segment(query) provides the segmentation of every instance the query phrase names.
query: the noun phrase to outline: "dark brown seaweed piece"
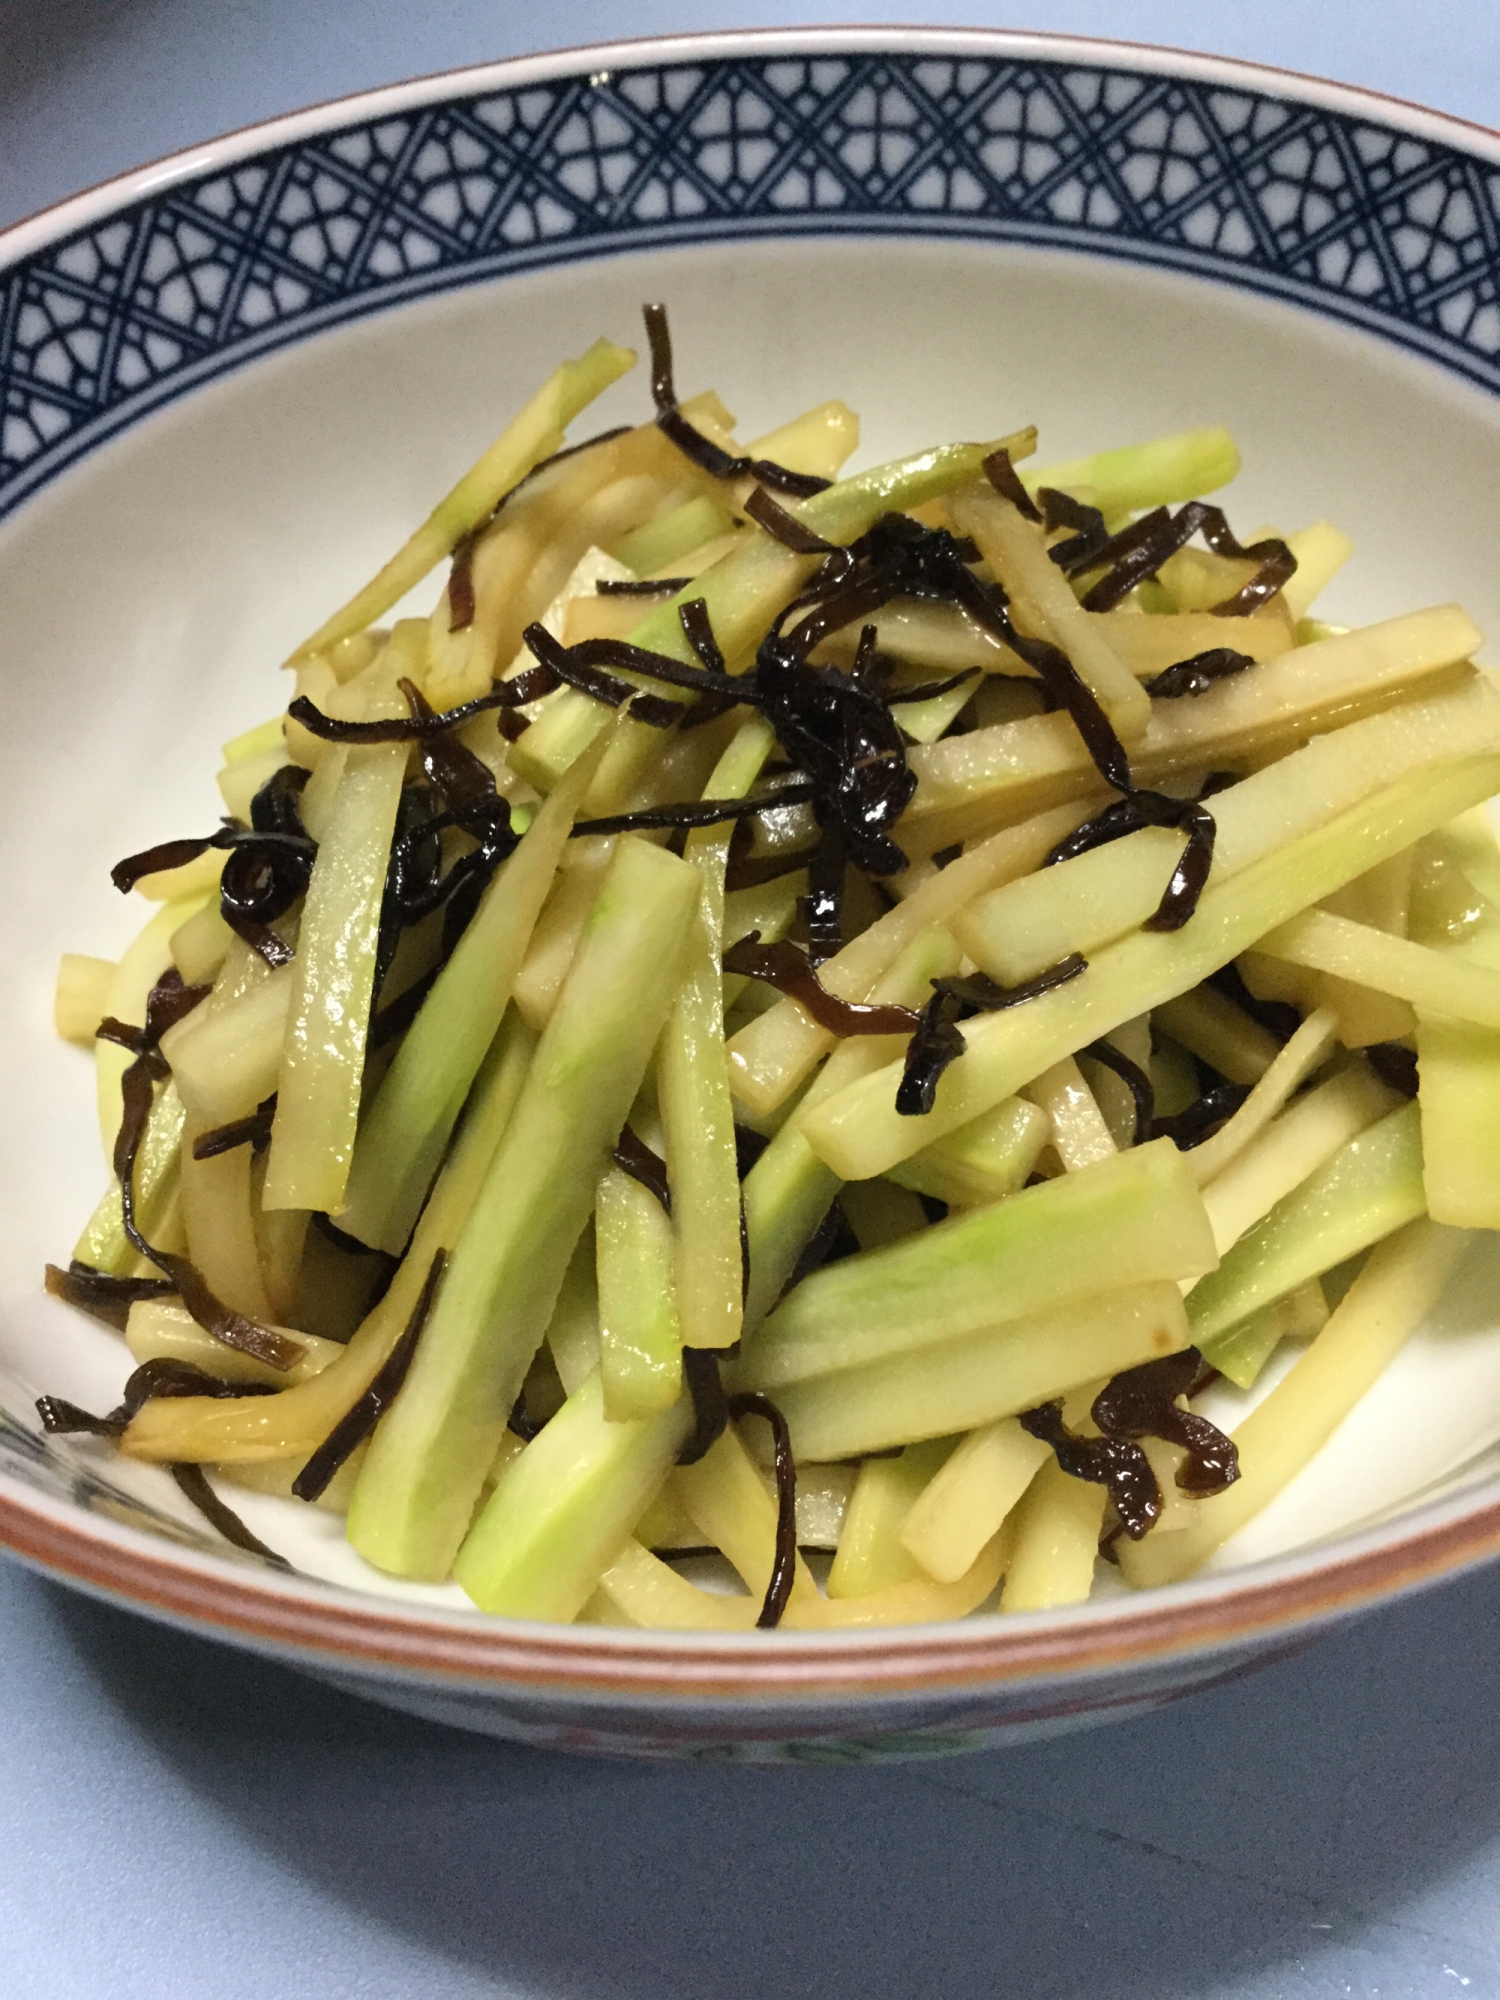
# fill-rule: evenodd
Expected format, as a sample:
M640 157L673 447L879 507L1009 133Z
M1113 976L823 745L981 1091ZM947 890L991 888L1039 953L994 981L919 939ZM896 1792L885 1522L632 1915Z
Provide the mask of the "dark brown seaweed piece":
M637 830L679 828L701 828L754 817L779 807L811 801L815 796L815 787L810 783L785 787L775 792L745 799L684 801L575 822L571 830L574 837L612 834ZM800 854L795 861L777 869L780 874L807 864L807 854Z
M1051 1447L1061 1469L1071 1476L1105 1487L1125 1532L1135 1541L1143 1537L1161 1516L1161 1493L1147 1456L1132 1439L1107 1435L1097 1438L1078 1437L1064 1424L1060 1399L1020 1414L1021 1428Z
M545 1420L534 1420L528 1412L524 1390L516 1398L507 1420L507 1428L524 1443L531 1443L545 1427Z
M1165 508L1157 508L1118 534L1094 555L1093 562L1110 561L1116 566L1089 590L1082 601L1090 612L1112 609L1141 582L1154 574L1198 531L1212 551L1227 558L1256 561L1257 572L1234 596L1211 608L1215 616L1246 616L1277 593L1296 571L1296 560L1285 542L1270 537L1245 548L1232 533L1222 510L1208 503L1193 501L1171 516Z
M822 829L821 839L809 858L809 891L797 901L806 932L809 963L815 971L842 948L842 908L847 861L847 846L841 822L832 817Z
M1146 1144L1155 1134L1155 1102L1153 1085L1148 1074L1107 1040L1102 1038L1083 1047L1077 1052L1100 1063L1120 1079L1131 1093L1134 1109L1133 1145Z
M466 629L473 624L476 612L473 578L473 559L481 531L476 529L463 536L452 550L448 592L450 615L448 627L450 634Z
M984 677L984 669L972 667L957 672L944 679L889 691L883 696L889 707L929 700L953 690L964 683Z
M652 1194L669 1216L672 1211L672 1202L666 1163L627 1123L622 1129L612 1155L615 1164Z
M1412 1050L1399 1042L1387 1041L1366 1046L1363 1052L1380 1080L1390 1088L1408 1098L1414 1098L1418 1093L1418 1076L1417 1057Z
M167 1469L186 1498L230 1544L265 1560L278 1569L290 1571L292 1566L285 1558L262 1542L230 1507L218 1498L200 1465L180 1462L168 1465Z
M1123 1371L1114 1377L1095 1398L1090 1411L1098 1428L1111 1438L1131 1440L1150 1435L1184 1447L1186 1454L1176 1474L1176 1484L1182 1491L1202 1498L1225 1490L1240 1477L1237 1450L1232 1440L1204 1417L1177 1407L1176 1399L1196 1392L1204 1359L1196 1347Z
M634 655L654 663L660 658L625 642L605 639L585 640L572 647L564 646L539 623L532 623L523 634L524 641L541 664L558 679L608 706L619 707L629 702L632 719L655 727L672 728L683 719L684 705L646 693L602 670L594 662L605 659L635 667ZM684 671L673 661L674 674L663 673L655 664L635 670L654 673L658 679L674 679Z
M795 1499L795 1465L788 1424L779 1408L764 1394L744 1391L728 1399L728 1414L735 1422L754 1414L770 1424L774 1442L774 1461L777 1497L777 1517L774 1560L763 1603L757 1622L757 1629L771 1629L780 1623L794 1584L797 1554Z
M723 970L762 980L797 1001L823 1027L836 1036L906 1034L916 1029L919 1016L911 1009L895 1005L850 1002L824 989L805 953L788 940L762 945L759 930L753 930L724 953Z
M724 1351L684 1346L682 1350L682 1378L692 1400L695 1426L677 1455L677 1465L696 1464L720 1437L728 1424L728 1406L720 1372Z
M960 858L963 852L963 843L959 841L934 852L931 857L934 868L941 871Z
M743 510L747 516L783 546L796 553L807 555L833 553L835 546L779 505L763 487L757 487L746 500Z
M596 582L596 594L612 596L670 596L687 587L694 580L688 576L653 579L602 579Z
M1211 869L1217 823L1197 799L1177 799L1151 790L1131 790L1055 845L1041 866L1054 865L1126 836L1148 825L1180 830L1188 839L1155 912L1142 927L1151 931L1173 931L1182 927L1193 914Z
M292 1485L292 1495L309 1503L317 1500L358 1445L367 1437L402 1387L440 1287L447 1253L440 1248L435 1254L409 1320L369 1386L308 1459Z
M1077 500L1071 495L1057 488L1041 487L1037 495L1046 532L1051 533L1064 526L1076 531L1069 541L1053 545L1049 550L1050 560L1070 574L1093 566L1110 540L1102 511Z
M744 1179L770 1144L770 1140L763 1134L737 1122L733 1128L736 1149L737 1169L740 1180Z
M145 1403L156 1398L200 1397L231 1399L277 1393L271 1385L227 1382L180 1360L160 1356L138 1366L127 1379L119 1406L101 1418L62 1398L39 1397L36 1406L45 1430L50 1434L84 1432L118 1439Z
M964 1053L965 1043L957 1022L981 1011L995 1011L1023 1004L1082 974L1088 967L1082 955L1074 952L1023 984L1007 989L984 974L932 980L933 996L922 1011L908 1047L896 1098L896 1111L902 1116L922 1116L932 1110L939 1080L948 1067Z
M1239 1109L1249 1095L1249 1087L1224 1081L1211 1087L1179 1113L1153 1118L1153 1137L1168 1137L1181 1150L1188 1150L1204 1142Z
M706 672L722 676L727 674L726 661L714 635L706 599L699 597L683 603L679 608L679 622L686 638L700 664Z
M1009 501L1026 520L1039 525L1042 521L1042 515L1016 473L1008 449L1001 447L989 455L983 462L983 469L990 483L1001 497Z
M169 1279L122 1278L99 1271L74 1260L66 1270L49 1263L45 1266L44 1283L47 1294L76 1307L123 1333L131 1305L143 1299L161 1299L175 1294L175 1287Z
M1213 648L1172 664L1141 684L1153 699L1176 699L1201 695L1219 680L1236 674L1256 664L1252 657L1229 648Z
M257 1154L269 1145L278 1094L274 1092L262 1101L252 1115L203 1132L193 1143L193 1157L195 1161L204 1161L224 1154L248 1143Z
M732 455L708 439L680 413L675 389L671 342L665 306L655 303L642 305L651 356L651 383L658 427L692 462L712 477L730 481L748 475L793 496L807 498L826 489L833 482L814 475L798 474L770 460Z
M325 714L307 697L297 696L288 707L288 716L320 739L355 745L416 741L459 728L482 713L525 706L551 692L559 685L557 678L541 666L493 684L489 694L424 718L407 716L353 722Z

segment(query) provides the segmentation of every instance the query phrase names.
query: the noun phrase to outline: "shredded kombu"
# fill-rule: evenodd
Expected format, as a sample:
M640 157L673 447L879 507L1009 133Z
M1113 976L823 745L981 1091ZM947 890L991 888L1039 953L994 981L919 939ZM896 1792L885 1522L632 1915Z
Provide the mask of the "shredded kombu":
M182 1493L222 1536L233 1545L266 1561L276 1568L289 1571L292 1566L285 1558L262 1542L246 1525L239 1515L216 1494L200 1464L179 1462L170 1464L167 1468Z
M821 984L807 954L788 939L762 945L759 930L753 930L723 954L723 970L762 980L799 1002L820 1025L837 1036L911 1034L918 1024L918 1016L912 1009L892 1004L855 1003L831 993Z
M672 1214L672 1198L665 1161L627 1124L622 1129L612 1155L615 1164L647 1190L658 1202L668 1216Z
M1153 1132L1156 1137L1168 1137L1181 1150L1188 1150L1206 1141L1241 1107L1250 1093L1248 1087L1222 1080L1212 1085L1179 1113L1153 1118Z
M720 1372L724 1350L700 1348L685 1345L682 1349L682 1371L684 1384L691 1398L694 1416L694 1427L677 1454L678 1465L691 1465L701 1460L723 1432L728 1422L728 1404Z
M770 1630L779 1624L788 1603L795 1578L797 1556L795 1463L788 1424L780 1409L764 1394L748 1392L734 1395L727 1403L727 1416L735 1422L754 1414L770 1424L774 1442L774 1464L777 1498L777 1518L773 1564L756 1628Z
M899 1115L920 1116L932 1111L941 1074L963 1053L965 1044L958 1023L979 1013L998 1011L1026 1003L1081 975L1088 967L1082 954L1072 953L1027 981L1008 989L983 974L932 980L933 996L923 1009L909 1045L895 1103Z
M826 489L831 482L815 475L799 474L768 459L732 455L703 435L681 412L675 390L672 349L665 306L647 303L643 308L650 350L652 391L658 427L694 464L714 478L732 480L750 476L794 497L807 498Z
M1052 866L1112 842L1150 825L1183 831L1188 838L1157 907L1142 928L1166 933L1182 928L1194 912L1211 869L1217 824L1198 798L1178 799L1154 791L1132 789L1056 844L1041 865Z
M1113 609L1141 583L1156 576L1167 560L1199 532L1214 554L1257 564L1256 574L1229 598L1211 608L1216 616L1246 616L1276 595L1296 571L1296 559L1284 541L1269 537L1245 548L1234 536L1220 507L1194 500L1173 513L1159 506L1111 537L1102 535L1103 519L1092 510L1078 509L1072 517L1061 511L1047 517L1047 525L1080 526L1076 539L1051 550L1052 557L1071 577L1102 566L1107 571L1082 598L1085 609L1097 612ZM1060 503L1066 496L1048 493L1044 502Z
M206 1131L193 1142L193 1159L200 1162L220 1156L248 1143L256 1154L266 1149L270 1142L274 1117L278 1099L274 1092L258 1105L255 1112L246 1117Z
M1133 1104L1134 1122L1133 1143L1140 1146L1155 1136L1155 1098L1153 1085L1147 1072L1107 1040L1101 1038L1081 1048L1077 1053L1100 1063L1120 1079L1130 1092Z
M1212 648L1174 663L1143 683L1146 692L1154 699L1177 699L1200 696L1220 680L1235 675L1256 664L1251 656L1228 648Z
M80 1309L120 1331L125 1330L131 1306L141 1300L165 1298L176 1295L176 1287L170 1279L125 1278L102 1272L74 1260L66 1270L50 1263L45 1266L45 1289L48 1294Z
M440 1288L447 1254L440 1248L435 1254L408 1323L368 1387L309 1458L291 1487L294 1496L311 1503L321 1496L343 1464L366 1437L395 1398L405 1379Z

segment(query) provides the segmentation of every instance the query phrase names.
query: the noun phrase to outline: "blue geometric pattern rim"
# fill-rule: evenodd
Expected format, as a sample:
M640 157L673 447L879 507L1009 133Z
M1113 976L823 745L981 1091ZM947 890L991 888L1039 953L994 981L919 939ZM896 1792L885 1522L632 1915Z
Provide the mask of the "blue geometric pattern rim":
M100 440L204 379L326 326L455 285L593 255L714 239L808 233L949 235L1098 252L1197 273L1291 300L1368 329L1500 391L1500 166L1452 146L1269 90L1082 62L862 48L824 55L755 54L556 76L392 112L276 147L126 206L0 273L0 517Z

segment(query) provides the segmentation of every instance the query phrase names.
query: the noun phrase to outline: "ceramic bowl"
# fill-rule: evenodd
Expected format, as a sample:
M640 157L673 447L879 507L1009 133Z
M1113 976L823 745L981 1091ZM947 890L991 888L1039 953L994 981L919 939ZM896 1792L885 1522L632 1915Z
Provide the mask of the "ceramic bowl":
M0 647L4 654L6 1172L0 1215L0 1543L55 1576L154 1616L280 1657L394 1705L532 1743L643 1756L836 1759L962 1749L1126 1713L1243 1672L1361 1609L1500 1551L1500 1333L1490 1303L1497 1260L1482 1254L1377 1390L1283 1499L1194 1582L1059 1612L861 1634L706 1637L489 1621L452 1590L395 1586L359 1564L326 1514L247 1497L245 1518L296 1566L280 1575L216 1542L161 1472L120 1463L87 1441L42 1440L31 1407L41 1389L108 1407L127 1368L117 1339L38 1294L42 1261L65 1254L101 1183L86 1061L50 1036L50 987L59 950L118 951L138 917L107 885L110 860L216 815L215 746L285 701L275 662L386 555L548 368L601 332L634 340L642 298L670 301L684 388L716 385L749 434L835 393L863 412L865 463L954 436L992 436L1034 419L1049 457L1221 420L1243 441L1236 521L1337 519L1359 546L1327 609L1350 623L1454 597L1493 630L1500 608L1491 512L1500 459L1500 144L1493 135L1389 100L1273 71L1122 45L986 33L820 30L643 43L540 58L396 87L244 132L85 195L0 237ZM640 420L645 392L634 379L613 390L599 421Z

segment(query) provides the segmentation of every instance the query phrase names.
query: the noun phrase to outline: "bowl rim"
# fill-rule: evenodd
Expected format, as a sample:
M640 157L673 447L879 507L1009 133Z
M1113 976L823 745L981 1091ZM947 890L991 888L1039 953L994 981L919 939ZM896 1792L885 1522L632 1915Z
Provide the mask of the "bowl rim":
M864 1696L943 1695L1102 1675L1195 1656L1261 1650L1278 1636L1288 1646L1331 1622L1500 1555L1500 1480L1448 1494L1361 1530L1279 1556L1132 1596L1048 1612L977 1616L935 1625L749 1635L549 1625L429 1608L253 1566L235 1555L193 1550L62 1502L0 1472L0 1546L42 1572L171 1623L339 1672L523 1694L776 1702ZM1022 30L875 25L676 34L578 46L414 77L257 122L114 176L0 230L0 271L148 196L341 126L461 97L597 72L697 61L891 52L1068 62L1262 91L1462 150L1500 166L1500 131L1384 93L1265 64L1142 43Z

